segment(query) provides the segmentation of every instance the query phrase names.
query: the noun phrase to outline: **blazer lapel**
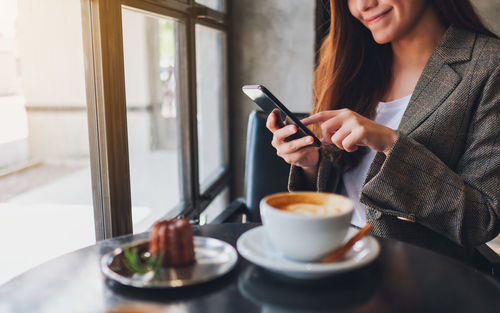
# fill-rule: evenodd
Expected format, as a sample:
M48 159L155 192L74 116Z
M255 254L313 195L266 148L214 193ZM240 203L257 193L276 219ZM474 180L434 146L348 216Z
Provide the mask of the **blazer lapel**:
M450 26L429 59L418 82L398 128L402 133L409 134L414 130L440 106L458 85L461 79L460 75L456 73L450 65L455 63L468 61L471 59L472 49L475 41L476 35L472 33ZM385 155L382 153L377 153L370 167L364 182L363 186L375 176L379 171L385 160ZM361 202L364 203L364 195L361 193Z
M460 75L456 73L450 65L454 63L468 61L471 57L472 49L475 39L475 34L464 31L451 26L446 32L443 38L433 52L422 73L418 81L407 108L399 125L399 130L405 134L409 134L414 130L440 106L457 86L461 79Z

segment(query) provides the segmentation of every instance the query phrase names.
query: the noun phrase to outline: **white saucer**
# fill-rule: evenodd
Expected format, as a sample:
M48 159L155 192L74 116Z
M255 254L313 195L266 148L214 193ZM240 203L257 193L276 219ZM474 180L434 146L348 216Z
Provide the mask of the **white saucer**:
M291 260L286 258L272 245L267 236L263 226L259 226L248 231L241 235L237 242L237 249L242 256L253 263L274 272L291 277L303 279L311 279L324 277L352 270L363 266L373 261L378 255L380 251L380 247L378 242L375 238L368 236L358 241L352 249L348 253L342 261L330 264L324 264L312 262L300 262ZM358 231L351 226L345 239L347 240Z

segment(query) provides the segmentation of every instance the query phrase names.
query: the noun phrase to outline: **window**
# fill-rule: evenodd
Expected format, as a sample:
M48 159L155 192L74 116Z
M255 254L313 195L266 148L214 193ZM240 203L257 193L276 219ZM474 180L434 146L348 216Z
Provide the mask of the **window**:
M227 93L227 26L226 1L162 0L105 0L94 1L84 0L83 7L84 41L87 68L86 73L87 98L90 122L96 124L96 131L90 137L93 188L96 217L98 239L147 230L157 219L182 215L195 220L209 206L212 213L227 205L228 171Z
M223 0L197 0L196 2L210 8L214 10L223 11L225 11L225 1Z
M48 1L26 0L4 0L0 6L0 240L2 248L2 266L0 270L0 284L30 268L55 257L95 242L95 235L90 168L87 108L85 93L85 83L80 0Z
M179 48L175 40L183 37L185 25L175 20L152 16L123 7L122 12L127 118L130 175L133 229L135 233L145 231L158 219L168 214L182 199L179 176L180 170L179 164L181 141L179 137L178 105L183 103L179 96L181 87L176 78L182 75Z
M227 22L226 1L164 0L5 0L0 7L0 235L4 249L10 253L2 259L5 271L0 271L0 283L46 260L105 238L147 230L157 219L182 215L192 219L209 220L228 203L227 74Z
M222 31L201 25L196 25L195 33L196 37L196 56L197 108L199 176L201 190L204 191L211 185L228 166L227 135L227 117L225 113L227 110L227 99L226 101L227 90L225 77L226 67L226 34Z

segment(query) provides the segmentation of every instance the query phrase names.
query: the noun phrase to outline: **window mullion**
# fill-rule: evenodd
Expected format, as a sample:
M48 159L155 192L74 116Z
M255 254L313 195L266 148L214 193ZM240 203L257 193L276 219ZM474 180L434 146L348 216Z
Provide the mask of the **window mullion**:
M192 17L188 17L186 36L187 55L187 87L188 99L187 103L188 115L185 121L187 123L184 127L189 132L188 141L183 143L188 147L190 153L182 157L189 166L190 170L185 172L184 178L186 179L186 188L189 188L190 193L186 195L186 199L190 199L193 201L192 206L195 209L187 215L193 218L198 218L200 213L200 188L199 179L198 150L197 119L197 94L196 71L195 31L195 22Z
M127 133L127 125L122 36L121 3L117 0L104 0L96 1L84 0L89 2L92 39L91 44L87 42L86 53L87 62L93 65L86 70L87 96L89 105L95 105L88 110L95 115L94 125L90 128L97 128L97 133L90 137L96 139L90 146L92 165L91 169L94 189L94 204L102 205L102 209L96 208L102 220L103 232L95 231L100 239L104 239L132 233L131 201L130 192L130 179L127 136L122 135Z
M121 0L122 4L127 6L136 7L148 11L163 14L164 10L173 10L185 14L189 14L191 6L190 4L176 0Z
M193 10L194 14L199 21L204 21L208 23L216 25L220 25L222 26L227 24L227 16L225 13L218 11L212 9L198 4L196 4L193 8Z
M100 175L99 140L97 109L97 96L95 88L90 86L96 86L93 46L92 29L92 10L90 1L82 1L82 33L85 62L86 82L87 87L86 92L88 119L89 145L90 160L92 176L92 189L95 232L95 237L97 241L105 239L102 187Z

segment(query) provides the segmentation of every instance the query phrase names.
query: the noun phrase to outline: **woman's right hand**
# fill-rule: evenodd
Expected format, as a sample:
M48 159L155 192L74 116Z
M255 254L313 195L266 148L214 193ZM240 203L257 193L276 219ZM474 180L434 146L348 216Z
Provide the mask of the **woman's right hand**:
M280 128L279 123L278 125L276 111L273 111L267 118L266 126L273 134L272 146L276 149L277 155L284 159L288 163L302 168L307 172L315 173L316 171L319 159L319 154L318 147L310 146L313 142L313 138L309 136L304 137L289 141L284 140L298 131L297 126L293 125L288 125Z

